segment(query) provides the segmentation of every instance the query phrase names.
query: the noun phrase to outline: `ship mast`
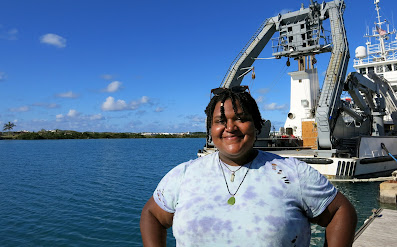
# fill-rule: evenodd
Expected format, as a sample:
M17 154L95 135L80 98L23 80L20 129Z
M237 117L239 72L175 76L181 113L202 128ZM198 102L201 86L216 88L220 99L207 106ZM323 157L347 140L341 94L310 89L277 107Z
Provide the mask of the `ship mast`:
M380 9L379 4L380 0L374 0L374 3L376 6L375 10L377 11L377 18L378 22L374 24L376 24L376 30L378 34L374 35L379 39L380 43L380 48L381 56L383 60L386 60L387 54L385 47L385 43L384 38L385 37L387 33L386 31L382 29L382 24L386 22L381 22L380 17L381 19L380 13Z

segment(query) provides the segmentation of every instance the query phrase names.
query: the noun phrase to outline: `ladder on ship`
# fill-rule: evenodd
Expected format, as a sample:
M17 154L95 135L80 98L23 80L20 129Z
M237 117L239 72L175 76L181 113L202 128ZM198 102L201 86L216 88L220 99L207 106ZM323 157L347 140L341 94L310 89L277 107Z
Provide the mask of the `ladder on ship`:
M332 35L332 39L334 44L331 57L329 62L320 97L316 114L316 118L318 133L319 149L331 149L332 147L331 139L332 129L337 119L337 112L339 108L340 101L339 99L343 89L343 84L347 69L349 57L350 57L343 19L343 3L332 7L329 11L329 15Z

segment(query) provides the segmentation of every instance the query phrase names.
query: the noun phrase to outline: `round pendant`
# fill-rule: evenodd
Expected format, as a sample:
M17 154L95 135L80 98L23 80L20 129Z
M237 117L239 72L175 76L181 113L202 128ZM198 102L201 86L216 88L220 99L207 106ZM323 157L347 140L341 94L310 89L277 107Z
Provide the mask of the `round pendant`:
M229 205L234 205L235 203L235 198L233 195L232 198L231 196L227 202Z

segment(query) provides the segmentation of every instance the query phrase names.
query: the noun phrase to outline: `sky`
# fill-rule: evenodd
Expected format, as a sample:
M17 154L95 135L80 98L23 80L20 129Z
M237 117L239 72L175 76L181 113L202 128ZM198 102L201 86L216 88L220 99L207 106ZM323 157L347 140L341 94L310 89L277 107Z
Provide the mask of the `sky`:
M209 0L194 1L174 0L165 1L153 0L138 1L134 0L2 0L0 6L0 127L9 122L16 124L14 131L25 130L32 131L60 129L81 131L142 132L188 132L205 131L205 117L204 110L210 99L210 89L219 87L230 64L264 21L281 13L298 10L302 2L306 8L310 0L265 1ZM292 62L290 67L286 67L286 59L267 59L254 62L256 79L246 76L242 84L250 86L250 92L257 102L263 118L271 121L276 130L283 126L289 110L290 92L290 78L287 73L297 70L297 64ZM345 0L346 8L344 16L351 56L348 72L353 71L354 48L365 44L364 34L368 25L372 28L376 15L373 0ZM381 16L393 22L393 13L397 13L394 0L380 0ZM320 85L328 62L329 54L317 56ZM270 41L259 57L270 58L272 51Z

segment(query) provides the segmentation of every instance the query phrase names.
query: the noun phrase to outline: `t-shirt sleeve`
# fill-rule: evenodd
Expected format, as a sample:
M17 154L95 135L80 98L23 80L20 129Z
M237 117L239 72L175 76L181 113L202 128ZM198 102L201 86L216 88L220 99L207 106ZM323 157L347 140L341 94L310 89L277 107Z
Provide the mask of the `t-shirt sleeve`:
M186 162L175 167L166 174L161 180L154 192L153 197L158 206L167 212L174 213L179 197L180 185L185 173Z
M294 161L298 163L297 166L298 173L303 205L308 217L313 218L319 216L333 200L337 193L337 189L331 184L327 178L326 178L315 169L309 165L304 162L297 160Z

